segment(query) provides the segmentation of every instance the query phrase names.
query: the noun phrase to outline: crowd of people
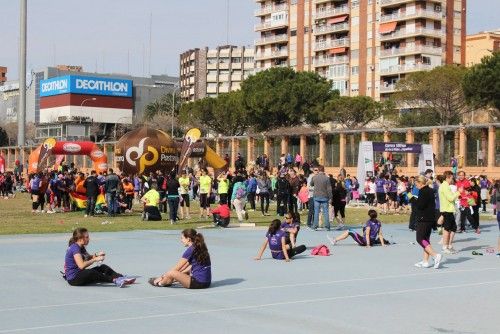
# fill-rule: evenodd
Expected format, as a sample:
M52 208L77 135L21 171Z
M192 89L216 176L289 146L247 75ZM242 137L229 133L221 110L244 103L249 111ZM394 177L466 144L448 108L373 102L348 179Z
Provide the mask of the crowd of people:
M215 226L228 227L233 210L239 223L248 219L248 211L259 211L264 218L273 215L265 239L255 259L260 260L268 246L273 258L287 261L306 250L306 246L297 242L301 225L313 230L330 230L335 222L338 230L345 229L346 205L351 201L368 207L368 218L360 233L349 228L334 237L326 234L332 246L350 237L360 246L369 247L377 245L386 246L391 244L382 234L381 214L409 214L409 229L416 232L416 240L423 250L422 260L414 265L421 268L439 267L442 262L442 254L452 254L456 252L453 246L455 235L470 229L480 235L480 212L486 212L486 203L491 203L500 227L500 211L495 208L500 199L500 180L492 181L483 175L467 177L465 172L454 169L437 176L431 169L418 176L398 176L397 169L386 163L375 166L376 176L366 178L362 184L342 168L336 176L326 174L323 166L317 162L304 161L300 156L283 155L278 166L271 168L267 157L263 155L247 167L239 154L234 173L227 170L213 176L202 162L194 169L188 167L178 173L172 171L167 174L159 170L148 175L133 175L117 174L111 169L101 175L92 170L88 175L76 169L74 165L63 166L58 170L32 174L24 186L31 195L33 212L62 212L83 209L75 199L76 194L85 194L84 217L102 214L113 216L134 212L134 204L142 204L142 220L161 221L166 213L171 225L198 214L201 220L212 219ZM181 241L187 249L174 267L160 276L151 278L148 282L155 287L170 286L176 282L187 288L208 288L211 280L210 257L202 235L192 229L181 232ZM97 282L107 282L122 286L133 283L137 277L119 274L109 267L101 264L88 270L94 263L101 263L105 256L104 251L89 255L85 248L89 241L88 232L82 228L75 230L66 255L65 276L70 285L84 285ZM12 196L17 178L12 172L0 175L0 188L5 196ZM433 230L439 230L441 252L431 246L430 237ZM195 213L190 204L194 201L199 202L199 211ZM276 202L276 212L270 212L270 201ZM301 213L307 213L307 218L301 224Z

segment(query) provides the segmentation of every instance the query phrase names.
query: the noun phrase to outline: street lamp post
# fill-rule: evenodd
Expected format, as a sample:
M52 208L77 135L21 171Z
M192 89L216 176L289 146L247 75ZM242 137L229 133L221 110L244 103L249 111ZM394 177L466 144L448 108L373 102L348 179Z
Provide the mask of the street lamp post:
M83 100L81 103L80 107L82 108L85 102L90 101L95 101L98 99L94 97L92 98L88 98ZM80 124L81 122L82 117L80 115ZM93 123L93 119L92 117L92 121Z

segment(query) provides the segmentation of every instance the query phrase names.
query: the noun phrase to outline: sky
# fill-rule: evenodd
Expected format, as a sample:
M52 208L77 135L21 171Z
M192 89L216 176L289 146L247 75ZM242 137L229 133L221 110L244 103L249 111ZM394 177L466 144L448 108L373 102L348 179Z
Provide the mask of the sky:
M255 0L85 0L28 0L28 48L27 71L38 70L57 64L82 65L85 71L109 73L128 73L134 75L165 74L178 76L179 68L179 54L189 49L208 46L213 47L226 44L252 46L257 35L253 30L256 20L252 14L257 7ZM19 37L19 0L0 0L0 12L2 25L0 29L0 66L8 66L8 80L17 80ZM500 0L468 0L467 34L500 28ZM227 18L227 4L229 9L229 22ZM152 31L150 50L150 26Z

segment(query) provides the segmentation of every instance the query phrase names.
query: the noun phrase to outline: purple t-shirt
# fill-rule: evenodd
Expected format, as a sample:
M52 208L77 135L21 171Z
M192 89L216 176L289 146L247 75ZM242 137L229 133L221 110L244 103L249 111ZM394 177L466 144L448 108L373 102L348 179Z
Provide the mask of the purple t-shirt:
M182 258L186 259L192 267L191 268L191 276L195 279L200 283L211 283L211 264L209 259L209 263L205 265L198 263L194 255L194 248L195 247L191 246L186 249L187 250L183 253Z
M385 184L386 180L384 179L378 178L380 179L376 179L375 183L376 187L376 192L379 193L385 193Z
M392 180L388 182L390 182L390 186L389 190L390 188L389 192L396 193L397 191L397 183L394 181Z
M363 229L363 236L364 238L366 234L365 233L366 228L369 227L370 229L370 240L376 240L378 236L381 227L381 223L377 220L368 220L366 223L364 228Z
M481 180L480 183L480 188L483 189L487 189L489 185L489 184L488 180Z
M74 243L70 246L69 246L66 252L65 259L65 263L64 265L66 280L70 281L71 280L75 279L76 276L81 270L76 263L74 259L74 254L81 254L83 257L83 254L87 252L76 243Z
M274 235L267 233L266 236L268 240L270 249L272 254L272 258L282 260L286 258L285 257L282 250L282 246L281 241L284 236L285 238L286 232L282 230L278 230Z
M281 226L280 227L281 230L285 232L289 232L289 229L292 229L297 227L297 224L294 222L293 222L290 224L289 224L286 222L282 222Z

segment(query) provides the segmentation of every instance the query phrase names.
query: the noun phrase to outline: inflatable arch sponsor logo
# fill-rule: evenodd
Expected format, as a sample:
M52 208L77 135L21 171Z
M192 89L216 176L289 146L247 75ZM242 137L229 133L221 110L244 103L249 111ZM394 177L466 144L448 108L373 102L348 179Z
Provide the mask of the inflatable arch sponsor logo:
M131 166L137 166L137 160L139 163L139 173L143 173L146 167L154 165L158 161L159 155L158 151L154 147L147 145L147 151L144 150L145 142L149 137L141 139L138 146L133 146L127 149L125 153L125 158ZM132 158L132 153L135 153L135 158Z
M65 143L63 146L63 150L67 152L74 153L80 152L81 151L81 147L79 144L73 143Z
M107 170L108 166L107 163L100 163L98 166L99 170Z
M98 150L94 151L91 154L92 157L98 159L98 158L102 158L104 155L104 153L102 151Z

